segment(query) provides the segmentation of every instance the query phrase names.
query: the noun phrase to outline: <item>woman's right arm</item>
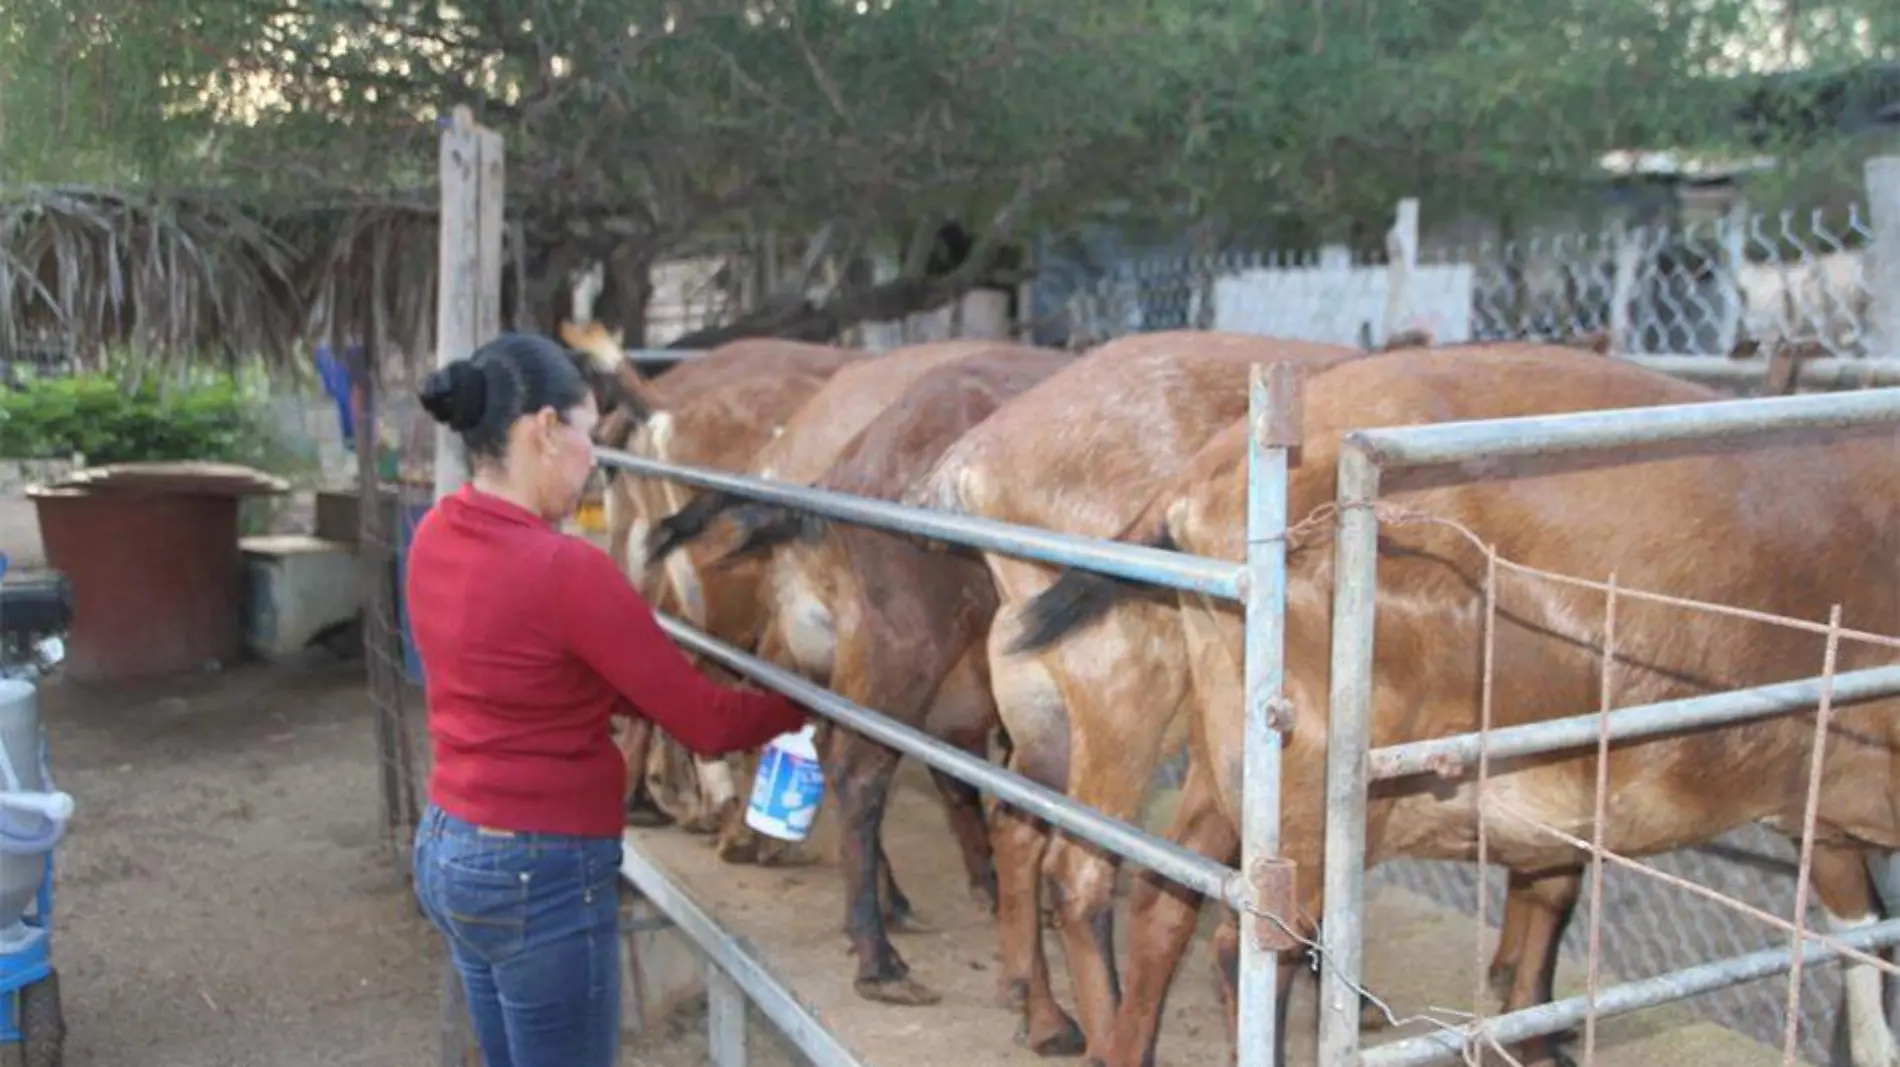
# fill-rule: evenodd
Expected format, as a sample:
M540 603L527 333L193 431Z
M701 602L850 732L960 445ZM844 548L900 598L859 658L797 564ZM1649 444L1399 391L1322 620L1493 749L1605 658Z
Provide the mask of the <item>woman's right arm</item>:
M748 692L715 684L700 674L660 627L651 608L599 548L576 539L556 550L551 594L557 596L566 640L578 656L605 679L641 713L697 755L710 756L757 747L784 732L798 730L805 722L805 713L795 704L777 694Z

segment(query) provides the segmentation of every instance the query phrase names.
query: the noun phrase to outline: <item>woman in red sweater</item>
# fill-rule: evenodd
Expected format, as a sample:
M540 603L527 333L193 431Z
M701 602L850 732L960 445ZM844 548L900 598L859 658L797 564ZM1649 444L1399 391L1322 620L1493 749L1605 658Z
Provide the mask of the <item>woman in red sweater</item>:
M428 378L419 396L426 411L462 437L472 481L431 509L416 530L407 563L406 598L426 688L433 765L414 851L416 893L425 912L444 935L464 983L472 1021L487 1067L610 1067L616 1058L620 1006L617 908L625 765L610 737L611 715L645 716L696 753L709 756L756 746L802 725L804 713L781 697L723 688L701 677L660 629L651 610L601 550L556 528L576 506L593 463L590 432L599 415L587 383L562 348L539 336L506 334Z

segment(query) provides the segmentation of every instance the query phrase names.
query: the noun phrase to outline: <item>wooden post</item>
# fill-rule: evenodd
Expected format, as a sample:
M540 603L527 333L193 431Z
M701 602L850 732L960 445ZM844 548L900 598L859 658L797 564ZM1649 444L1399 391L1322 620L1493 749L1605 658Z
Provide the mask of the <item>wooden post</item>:
M1865 252L1864 269L1868 289L1871 295L1867 325L1870 339L1869 357L1900 360L1900 154L1869 159L1864 166L1870 219L1874 232Z
M470 355L477 347L500 332L500 292L504 267L502 255L504 187L503 144L499 134L475 124L470 108L457 105L441 135L439 164L440 200L437 330L437 367ZM480 1067L482 1061L474 1039L459 977L450 961L444 959L439 1063ZM465 469L453 433L438 425L435 438L434 499L454 493L464 481Z
M465 357L499 332L504 190L503 143L498 133L476 125L469 107L456 106L441 137L439 168L440 191L437 339L437 367ZM435 498L454 493L464 481L465 471L452 434L443 427L436 428Z
M1409 284L1416 267L1419 238L1419 199L1406 197L1398 202L1394 224L1385 236L1388 259L1388 271L1382 335L1376 341L1381 346L1406 328L1411 311Z

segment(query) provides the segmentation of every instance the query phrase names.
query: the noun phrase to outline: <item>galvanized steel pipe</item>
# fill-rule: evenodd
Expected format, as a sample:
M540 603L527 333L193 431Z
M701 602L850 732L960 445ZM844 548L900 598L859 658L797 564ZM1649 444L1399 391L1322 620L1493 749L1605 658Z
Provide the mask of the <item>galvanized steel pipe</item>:
M1473 732L1380 748L1370 753L1370 778L1375 781L1429 772L1448 773L1476 764L1482 748L1493 758L1524 756L1596 744L1605 716L1591 713L1491 730L1488 734ZM1607 715L1612 742L1788 714L1817 707L1826 678L1810 678L1615 709ZM1831 700L1835 706L1866 702L1900 694L1900 665L1840 673L1833 678Z
M1231 868L1086 807L1060 794L881 714L859 706L795 674L746 653L670 616L660 615L660 624L679 644L792 699L843 726L912 757L1118 855L1128 858L1183 886L1236 907L1244 907L1248 899L1245 884Z
M1107 574L1135 581L1239 601L1240 565L1137 545L1091 539L944 511L916 507L703 468L660 462L613 449L597 448L594 453L599 464L649 477L657 477L835 519L938 540L946 543Z

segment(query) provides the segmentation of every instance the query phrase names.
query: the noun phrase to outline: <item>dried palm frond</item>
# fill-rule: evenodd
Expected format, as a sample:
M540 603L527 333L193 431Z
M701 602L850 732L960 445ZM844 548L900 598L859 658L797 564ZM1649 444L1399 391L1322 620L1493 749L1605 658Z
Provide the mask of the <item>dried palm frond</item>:
M340 345L380 339L383 377L391 384L416 382L424 366L432 366L438 251L438 222L433 211L403 204L314 211L280 222L280 228L302 252L295 273L304 308L305 335Z
M301 208L267 212L220 194L161 194L44 186L0 188L0 359L36 341L59 340L84 364L95 365L107 347L125 347L161 365L212 359L260 358L278 370L294 370L301 341L361 342L378 333L387 368L401 374L432 346L437 241L435 213L421 203Z

